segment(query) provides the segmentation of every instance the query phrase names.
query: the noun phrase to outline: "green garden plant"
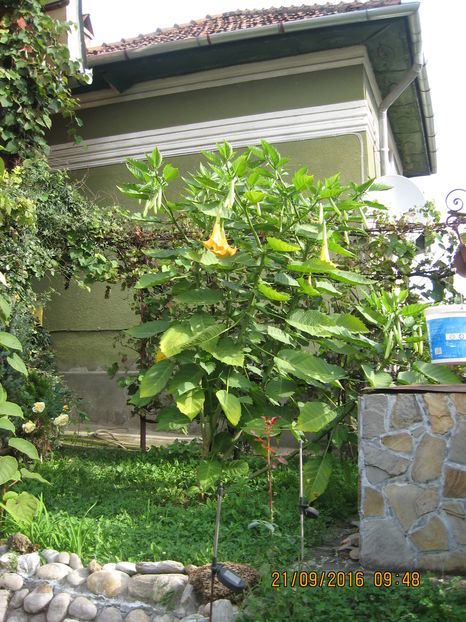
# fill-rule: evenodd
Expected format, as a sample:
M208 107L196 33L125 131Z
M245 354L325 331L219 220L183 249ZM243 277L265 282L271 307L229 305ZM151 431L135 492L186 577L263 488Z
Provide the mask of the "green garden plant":
M263 141L260 147L251 147L239 155L226 143L218 146L218 153L204 153L207 163L186 179L183 200L175 202L168 197L168 186L179 174L171 164L165 164L157 149L143 161L128 160L128 168L136 180L121 186L122 193L139 200L145 208L133 217L143 228L157 228L159 246L145 249L146 270L134 287L144 294L145 322L127 332L134 339L144 339L144 353L139 376L130 380L134 388L131 403L141 413L156 412L165 425L184 426L190 421L198 421L202 432L204 465L200 472L200 484L207 480L211 484L222 475L218 458L230 454L236 443L264 424L262 417L277 418L279 429L294 426L297 431L316 434L331 430L332 425L346 415L364 381L362 363L383 357L387 345L373 339L359 312L362 290L373 282L357 268L357 259L351 245L354 236L365 234L368 212L384 209L379 205L367 205L364 195L371 182L342 186L338 175L320 182L300 168L288 183L286 162L273 146ZM311 501L326 488L332 459L326 448L322 457L318 453L307 463L307 496ZM410 370L413 362L405 360L405 368Z

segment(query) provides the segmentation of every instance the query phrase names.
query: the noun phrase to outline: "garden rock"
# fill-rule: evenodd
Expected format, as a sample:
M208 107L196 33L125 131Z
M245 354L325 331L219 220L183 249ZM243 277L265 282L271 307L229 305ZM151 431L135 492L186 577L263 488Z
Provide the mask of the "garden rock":
M94 559L90 561L87 567L87 568L90 574L91 573L102 570L102 566L97 562L98 561Z
M0 580L0 588L4 588L11 591L16 591L20 590L23 586L24 580L19 574L15 573L8 573L8 572L1 575Z
M81 585L86 582L89 575L89 571L85 568L79 568L74 570L66 576L66 581L75 588Z
M6 618L6 614L8 606L9 591L5 590L0 590L0 622L2 622L7 619Z
M33 553L25 554L18 557L17 560L16 571L23 577L29 577L35 574L37 570L40 566L40 558L39 553L35 552Z
M78 596L71 604L69 608L68 612L71 616L87 621L92 620L96 617L97 613L97 609L96 605L87 598L83 596Z
M43 549L45 550L41 551L41 555L46 562L47 564L55 562L58 560L59 552L53 549Z
M57 559L56 561L64 564L69 565L70 561L70 554L66 552L60 552L58 555Z
M17 554L12 552L8 552L0 556L0 567L4 568L13 569L14 569L16 564Z
M82 568L83 566L82 562L80 558L77 554L71 552L69 562L69 566L74 570Z
M179 600L188 581L187 575L171 573L172 574L163 574L151 575L155 577L153 584L153 591L152 598L157 604L169 595L173 600L173 602Z
M115 569L119 571L124 572L130 576L134 576L137 572L136 568L136 564L131 562L118 562Z
M153 592L153 587L155 580L158 575L136 575L131 578L128 586L129 594L135 598L143 600L151 600Z
M7 545L10 550L13 550L23 554L33 551L33 546L29 538L23 534L19 533L14 534L10 535L7 541Z
M234 613L233 608L231 602L227 599L220 599L213 602L212 609L212 622L232 622L234 618Z
M25 597L23 603L23 607L26 612L33 614L38 613L45 609L53 598L53 590L51 586L47 584L41 584Z
M39 568L36 573L37 578L49 580L60 580L72 572L71 568L64 564L57 562L52 562L54 563L47 564Z
M180 573L184 573L184 565L178 562L170 560L163 560L165 561L153 562L143 562L136 564L136 572L142 574L159 574Z
M125 573L114 570L110 571L102 570L90 574L87 580L87 588L95 594L101 594L108 598L114 598L126 590L129 582L129 576Z
M47 622L61 622L66 616L69 606L71 600L71 596L65 592L61 592L55 596L51 601L48 609L46 618Z
M8 621L9 622L28 622L29 617L28 616L25 612L21 610L17 610L17 611L8 614ZM0 615L0 620L3 620L1 616L1 612ZM6 622L7 618L4 618Z
M22 607L25 597L29 594L29 590L26 588L24 588L14 593L11 599L9 604L10 608L15 609L21 607Z
M44 613L40 613L29 617L29 622L47 622L46 617Z
M134 609L129 613L125 619L125 622L150 622L150 619L146 613L141 609Z
M116 569L116 563L107 563L102 566L102 570L105 571L112 571Z
M199 605L199 601L196 595L194 588L192 584L188 583L185 588L181 596L179 606L184 612L184 616L194 613L198 610Z
M123 619L119 609L116 607L106 607L101 611L96 620L96 622L122 622Z

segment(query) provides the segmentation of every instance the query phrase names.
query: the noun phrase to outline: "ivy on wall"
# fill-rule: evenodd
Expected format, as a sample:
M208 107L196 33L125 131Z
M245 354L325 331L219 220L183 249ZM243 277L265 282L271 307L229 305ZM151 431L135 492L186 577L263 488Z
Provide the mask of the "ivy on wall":
M57 113L69 118L74 132L80 124L76 111L78 104L71 94L71 81L85 79L79 72L79 63L71 60L68 49L63 42L65 35L73 26L69 23L62 23L47 16L42 10L42 2L38 0L22 0L13 2L6 0L0 0L0 144L4 149L8 163L13 164L15 160L30 157L37 151L47 153L46 132L51 126L51 116Z

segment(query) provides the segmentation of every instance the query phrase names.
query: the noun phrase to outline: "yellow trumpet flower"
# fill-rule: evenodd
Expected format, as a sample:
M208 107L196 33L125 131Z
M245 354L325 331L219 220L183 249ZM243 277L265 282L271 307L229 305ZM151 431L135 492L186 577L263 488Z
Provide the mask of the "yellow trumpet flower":
M217 220L214 225L213 230L210 237L207 241L203 241L202 243L206 249L210 250L218 257L233 256L237 252L237 248L229 245L227 241L222 222Z
M163 353L162 351L158 351L155 358L157 363L167 358Z
M322 244L320 256L320 260L329 264L334 265L330 257L327 240L327 237L326 224L324 220L323 225L323 229Z

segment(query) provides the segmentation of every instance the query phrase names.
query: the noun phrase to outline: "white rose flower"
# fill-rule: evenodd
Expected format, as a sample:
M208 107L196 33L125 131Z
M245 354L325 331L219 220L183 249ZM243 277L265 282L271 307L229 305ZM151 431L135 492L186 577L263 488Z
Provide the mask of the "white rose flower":
M63 426L67 425L69 421L69 417L67 413L62 413L53 420L53 424L57 426Z
M30 433L34 431L36 427L35 423L30 420L29 420L21 426L24 432L29 434Z
M45 408L45 403L43 402L35 402L32 408L32 411L35 413L39 414L43 412Z

